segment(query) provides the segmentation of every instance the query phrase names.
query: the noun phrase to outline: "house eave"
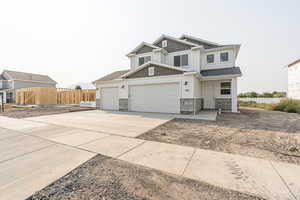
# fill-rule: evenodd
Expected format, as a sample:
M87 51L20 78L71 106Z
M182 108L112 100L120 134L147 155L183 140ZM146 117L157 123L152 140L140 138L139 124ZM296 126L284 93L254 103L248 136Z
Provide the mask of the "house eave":
M146 46L150 47L154 49L158 49L161 47L158 47L152 44L145 42L143 42L141 43L129 53L125 55L128 57L129 57L137 54L133 53L135 52L141 48L141 47Z
M229 75L224 75L208 76L203 76L202 75L201 80L214 80L227 79L240 77L243 75L241 74L231 74Z
M198 45L190 42L189 42L182 40L179 39L168 35L161 35L158 39L153 42L152 44L155 45L159 42L164 38L179 42L185 44L190 45L195 47L200 45Z
M183 34L180 38L180 39L187 38L201 42L213 45L220 46L222 46L220 44L209 41L195 37L189 35Z
M131 71L121 76L121 78L125 78L132 74L137 72L150 65L156 65L158 66L167 68L180 71L183 72L187 72L191 70L189 70L180 68L164 64L151 61L148 62Z

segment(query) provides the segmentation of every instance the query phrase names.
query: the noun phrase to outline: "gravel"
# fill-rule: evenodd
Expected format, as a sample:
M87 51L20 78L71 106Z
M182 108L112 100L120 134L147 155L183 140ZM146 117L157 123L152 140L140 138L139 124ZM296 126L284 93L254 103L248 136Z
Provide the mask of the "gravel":
M5 111L4 112L0 112L0 116L4 116L14 118L19 118L17 119L23 118L39 116L48 115L58 114L62 113L73 112L90 110L94 110L94 108L84 108L77 106L47 106L45 107L23 108L13 108L5 109Z
M296 114L273 111L269 111L257 109L250 109L242 108L240 114L228 113L224 113L217 117L217 121L189 120L175 119L152 130L138 137L138 138L147 140L170 143L217 151L242 155L296 164L300 164L300 115Z
M178 176L168 174L155 170L143 167L100 155L98 155L93 158L79 167L27 199L28 200L63 200L67 199L80 200L148 200L152 199L155 200L193 200L197 199L206 200L239 200L262 199L253 196L229 190L227 190L207 184Z

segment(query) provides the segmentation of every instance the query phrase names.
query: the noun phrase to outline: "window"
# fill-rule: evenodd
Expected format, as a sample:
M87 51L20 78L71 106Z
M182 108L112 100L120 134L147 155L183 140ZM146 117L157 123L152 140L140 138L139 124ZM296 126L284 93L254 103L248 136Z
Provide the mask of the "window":
M230 95L231 93L231 82L221 82L221 90L220 91L221 95Z
M220 54L220 58L221 62L225 62L229 60L228 52L224 52Z
M154 67L149 67L148 70L148 75L150 76L154 76Z
M167 47L167 40L163 40L162 42L162 46L163 48Z
M210 54L208 55L207 56L207 63L214 63L214 54Z
M144 57L139 57L139 66L144 64L145 63L150 61L151 60L151 56L148 56Z
M174 66L188 66L188 56L189 55L186 54L182 55L174 56Z

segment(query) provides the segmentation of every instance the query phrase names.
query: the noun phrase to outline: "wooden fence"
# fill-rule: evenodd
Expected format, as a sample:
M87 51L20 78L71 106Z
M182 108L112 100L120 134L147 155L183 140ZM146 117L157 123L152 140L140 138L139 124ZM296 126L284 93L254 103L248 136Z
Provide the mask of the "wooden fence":
M16 104L22 105L31 104L39 105L56 104L80 104L80 101L95 101L96 97L96 90L75 90L71 89L51 88L39 87L36 87L32 88L20 89L16 91Z

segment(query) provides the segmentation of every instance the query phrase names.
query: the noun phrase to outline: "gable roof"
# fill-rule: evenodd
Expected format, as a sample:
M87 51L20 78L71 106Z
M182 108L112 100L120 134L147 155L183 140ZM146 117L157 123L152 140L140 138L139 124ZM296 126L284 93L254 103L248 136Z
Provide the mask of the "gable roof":
M297 60L289 64L288 67L290 67L300 62L300 59L297 59Z
M150 47L154 49L158 49L161 47L158 47L152 44L145 42L143 42L141 43L129 53L126 55L129 56L129 55L134 53L144 46L146 46Z
M192 46L200 46L197 44L193 43L183 40L167 35L161 35L161 36L151 44L156 45L162 40L165 39L167 39L179 42L185 44Z
M132 74L137 72L138 71L142 70L142 69L151 65L162 67L163 67L176 70L183 72L189 72L190 70L180 68L169 65L164 64L151 61L148 62L140 66L133 70L132 70L121 76L121 78L125 78Z
M240 75L242 74L240 68L238 67L233 67L229 68L213 69L205 70L201 70L200 74L204 77L212 76L229 75Z
M196 42L194 43L199 45L203 44L203 43L211 46L214 47L223 46L217 43L212 42L202 39L188 35L184 34L178 39L184 40L185 39L190 39L191 41L188 41L193 43L195 42L191 42L194 41Z
M121 78L121 76L125 74L131 70L119 70L121 71L116 71L104 76L105 77L100 77L102 78L98 79L95 81L93 83L105 81L111 81L116 79Z
M6 80L6 79L1 73L0 76L0 80Z
M13 71L9 70L5 70L2 72L8 74L9 77L13 80L25 81L32 82L48 83L53 84L57 84L57 82L55 81L47 75L36 74L23 72Z

